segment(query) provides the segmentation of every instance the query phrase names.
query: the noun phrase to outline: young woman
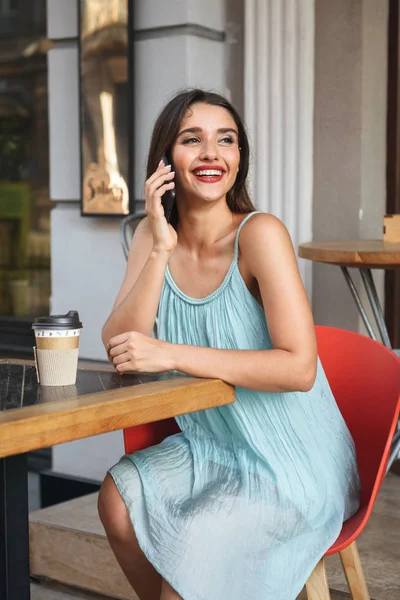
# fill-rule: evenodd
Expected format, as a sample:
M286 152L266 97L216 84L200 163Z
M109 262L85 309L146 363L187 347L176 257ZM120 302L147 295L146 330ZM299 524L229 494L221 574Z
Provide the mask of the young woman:
M155 123L148 160L148 178L145 185L147 218L138 226L132 242L126 274L110 316L103 329L103 340L116 371L157 372L175 370L194 376L223 379L236 387L236 403L176 418L182 432L155 446L122 458L107 474L99 496L99 512L111 546L128 580L142 600L295 600L319 559L337 537L343 522L358 509L359 487L354 444L334 400L317 355L313 320L299 273L291 241L284 225L274 216L255 212L246 190L249 150L245 129L235 109L221 95L193 89L176 95L166 106ZM165 219L161 199L165 191L176 188L176 209L171 226ZM163 155L170 156L173 168L159 161ZM150 337L157 317L158 340Z

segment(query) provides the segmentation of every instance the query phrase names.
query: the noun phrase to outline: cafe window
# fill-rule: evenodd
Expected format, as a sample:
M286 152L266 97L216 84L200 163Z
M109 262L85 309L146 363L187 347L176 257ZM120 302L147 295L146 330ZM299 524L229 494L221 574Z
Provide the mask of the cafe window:
M46 39L46 0L0 0L0 355L12 350L22 352L25 345L30 354L30 325L33 317L43 314L48 314L51 290L50 279L50 212L52 204L49 197L48 91L47 86L47 52L50 44Z

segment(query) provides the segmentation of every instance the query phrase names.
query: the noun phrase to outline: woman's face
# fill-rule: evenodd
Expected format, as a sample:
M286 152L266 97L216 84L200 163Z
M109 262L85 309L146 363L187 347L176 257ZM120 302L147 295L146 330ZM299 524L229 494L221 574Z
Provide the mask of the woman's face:
M177 196L196 197L206 201L216 201L226 196L227 192L233 187L239 168L240 153L238 143L238 130L234 120L228 111L222 107L198 103L191 106L182 120L178 135L172 149L172 161L176 175L176 184Z

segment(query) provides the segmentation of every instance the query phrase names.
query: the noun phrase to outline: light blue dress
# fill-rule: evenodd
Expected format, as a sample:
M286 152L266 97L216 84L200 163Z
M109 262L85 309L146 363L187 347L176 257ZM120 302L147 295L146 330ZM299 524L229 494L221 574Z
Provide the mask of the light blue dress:
M283 393L261 392L237 387L235 404L189 414L176 418L182 432L170 437L160 444L124 457L110 471L129 512L141 548L155 568L185 600L295 600L316 564L337 537L343 522L357 510L359 502L359 482L353 441L334 399L320 362L312 391ZM221 287L203 299L191 299L178 288L167 269L158 311L158 337L169 342L225 349L255 350L272 348L264 311L248 290L238 268L238 240L241 227L255 212L244 218L237 232L233 261Z

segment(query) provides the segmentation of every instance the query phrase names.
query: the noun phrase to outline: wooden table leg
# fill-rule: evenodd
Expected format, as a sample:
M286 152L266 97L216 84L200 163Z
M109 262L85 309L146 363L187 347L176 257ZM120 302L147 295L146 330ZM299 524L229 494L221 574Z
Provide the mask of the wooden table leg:
M0 459L0 600L30 600L29 544L29 524L27 472L27 454L23 454Z

